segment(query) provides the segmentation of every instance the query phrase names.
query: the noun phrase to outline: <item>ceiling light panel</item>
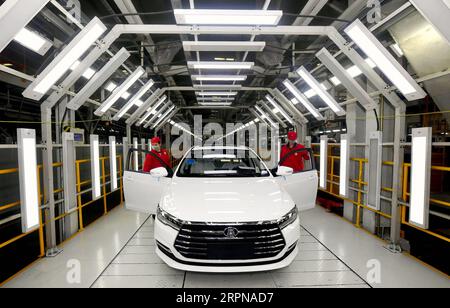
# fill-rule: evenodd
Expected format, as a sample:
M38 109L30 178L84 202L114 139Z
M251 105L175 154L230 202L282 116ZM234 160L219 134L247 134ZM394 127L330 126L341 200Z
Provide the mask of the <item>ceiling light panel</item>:
M319 96L331 109L331 110L339 116L342 116L346 114L345 110L339 105L336 101L327 91L323 89L321 85L304 67L300 67L297 71L297 72L304 81L316 92Z
M96 16L89 23L54 59L37 77L26 89L23 93L23 96L35 100L40 100L43 96L69 69L95 42L106 30L105 26Z
M305 95L298 90L289 80L285 80L283 83L286 88L293 94L298 101L302 103L302 104L316 119L320 121L324 120L324 118L319 112L312 104Z
M71 99L67 105L67 108L74 110L78 110L101 86L125 61L131 54L123 47L119 52L110 59L101 69L98 73L93 76L85 86Z
M395 59L392 55L368 29L363 24L360 20L357 20L344 30L347 34L358 46L376 65L384 74L397 88L409 101L425 98L426 94L424 91L411 76Z
M215 70L249 70L253 68L254 64L254 62L232 62L210 61L188 61L188 68L191 69Z
M219 84L221 85L206 84L208 85L200 84L195 84L192 86L196 89L216 90L233 90L242 88L242 85L225 85Z
M101 105L94 113L94 114L98 116L102 116L105 112L111 108L118 99L122 97L122 96L145 72L145 71L142 67L138 67L133 73L129 75L127 79L119 86L115 89L112 93Z
M183 47L185 51L191 51L195 52L200 51L200 52L204 51L223 52L260 52L264 50L266 43L264 42L255 42L233 41L183 41Z
M23 46L41 55L44 56L53 45L51 41L43 37L37 33L26 28L23 28L14 38L14 40Z
M199 96L235 96L239 93L237 92L196 92L196 95Z
M193 81L245 81L247 78L247 76L237 75L192 75L191 77Z
M277 25L282 16L283 12L278 10L216 10L194 9L175 9L174 13L177 24L210 25Z
M377 105L373 99L369 95L351 76L345 69L331 54L327 49L324 48L315 55L325 66L332 73L336 76L331 79L330 80L335 84L334 78L339 81L339 83L343 82L344 85L348 90L359 102L367 110L371 110L377 107Z
M0 27L1 31L0 40L0 52L4 50L8 45L25 27L42 9L50 0L17 1L19 0L5 0L0 7Z
M164 96L160 98L156 104L152 107L148 108L146 113L136 125L139 126L148 119L151 115L156 113L156 110L160 107L162 103L164 103L167 98L167 97L165 94Z
M134 105L142 104L144 102L140 101L141 97L146 94L154 84L154 81L150 79L146 84L142 86L140 90L125 104L113 118L113 120L117 120L119 119Z
M204 106L229 106L233 103L229 102L198 102L199 105Z

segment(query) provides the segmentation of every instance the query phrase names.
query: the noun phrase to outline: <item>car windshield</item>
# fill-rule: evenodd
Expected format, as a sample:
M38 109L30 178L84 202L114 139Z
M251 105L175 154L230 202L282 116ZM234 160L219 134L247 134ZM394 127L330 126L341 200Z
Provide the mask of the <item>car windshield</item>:
M177 173L177 177L266 177L270 175L269 172L261 161L252 151L246 150L234 150L226 149L222 152L217 150L212 151L196 150L192 150L184 159L181 163Z

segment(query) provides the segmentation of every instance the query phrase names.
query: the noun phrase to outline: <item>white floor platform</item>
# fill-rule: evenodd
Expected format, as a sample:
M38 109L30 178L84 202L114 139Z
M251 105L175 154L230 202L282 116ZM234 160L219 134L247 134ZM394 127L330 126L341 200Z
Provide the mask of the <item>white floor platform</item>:
M39 261L7 283L3 287L185 287L190 288L223 287L354 287L362 288L375 287L450 287L450 282L447 277L402 254L392 254L383 247L384 243L363 231L357 229L333 214L326 213L322 208L318 207L303 214L301 235L300 252L295 261L288 267L277 271L249 274L208 274L177 271L166 266L154 253L154 245L152 220L145 215L131 212L118 208L89 227L61 248L65 250L55 258L46 258ZM368 273L371 268L366 266L369 260L376 260L380 266L380 283L368 283ZM80 264L80 283L70 283L73 272L73 264Z

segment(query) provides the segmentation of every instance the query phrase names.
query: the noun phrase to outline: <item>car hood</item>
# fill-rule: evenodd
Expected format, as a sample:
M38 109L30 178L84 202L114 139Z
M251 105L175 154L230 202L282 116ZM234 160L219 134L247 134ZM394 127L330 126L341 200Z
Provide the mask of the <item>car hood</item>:
M294 203L287 193L283 190L273 178L179 178L174 178L162 197L160 205L163 210L180 219L193 222L249 222L273 220L278 219L287 213L294 207Z

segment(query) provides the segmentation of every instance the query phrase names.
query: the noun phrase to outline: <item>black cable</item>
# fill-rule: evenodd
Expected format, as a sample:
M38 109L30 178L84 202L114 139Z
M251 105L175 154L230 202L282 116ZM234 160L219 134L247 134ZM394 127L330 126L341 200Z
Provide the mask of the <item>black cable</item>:
M336 21L347 23L351 23L353 21L337 18L332 17L317 15L301 15L293 13L284 13L282 14L286 16L301 17L305 18L322 19Z
M100 20L102 20L117 17L136 16L147 16L162 15L172 13L175 11L173 10L166 10L164 11L151 12L139 13L131 13L119 14L115 14L107 15L99 17Z
M380 129L380 123L377 111L376 109L373 109L375 114L375 116L377 123L377 131L381 130Z

